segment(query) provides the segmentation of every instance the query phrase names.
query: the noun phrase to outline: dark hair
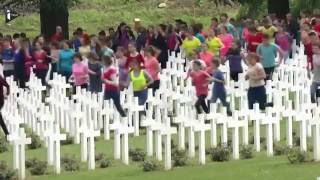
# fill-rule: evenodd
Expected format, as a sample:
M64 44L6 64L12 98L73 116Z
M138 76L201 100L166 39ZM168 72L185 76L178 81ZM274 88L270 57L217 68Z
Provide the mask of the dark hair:
M72 43L71 42L67 40L63 40L62 43L63 44L67 44L69 47L70 49L72 47Z
M229 49L227 54L230 55L239 55L241 51L241 41L237 40L234 40L233 43L235 43L237 46L237 48L231 48Z
M77 54L74 54L73 58L77 58L81 61L83 61L82 55L79 53L75 53Z
M203 28L203 24L199 23L192 25L193 33L196 34L201 32Z
M20 37L22 38L26 38L27 37L26 33L22 32L21 34L20 32Z
M317 36L317 33L313 31L312 31L307 35L312 36Z
M228 15L225 13L223 13L219 16L222 17L228 18Z
M252 32L257 32L257 27L256 29L255 25L250 25L248 28L249 31Z
M104 54L101 58L102 61L105 65L110 66L113 62L112 63L112 58L109 56L105 55Z
M218 22L218 18L214 17L210 19L212 20L210 21L214 21Z
M106 32L103 30L99 32L98 35L101 36L106 36Z
M201 62L198 60L194 60L193 63L194 64L200 67L202 66Z
M21 35L17 33L14 33L13 35L13 39L19 39Z
M219 67L220 65L220 61L217 59L213 59L212 62L215 67Z
M155 55L155 51L154 47L150 46L146 47L144 50L145 52L149 52L153 57Z
M110 31L114 31L114 29L115 28L111 27L107 30L110 32Z
M167 28L168 27L164 24L159 24L160 29L165 32Z

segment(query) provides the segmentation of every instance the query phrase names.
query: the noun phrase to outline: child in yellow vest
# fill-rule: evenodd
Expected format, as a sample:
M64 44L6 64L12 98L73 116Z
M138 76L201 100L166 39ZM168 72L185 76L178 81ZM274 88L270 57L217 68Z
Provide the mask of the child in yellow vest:
M130 62L130 69L131 69L129 77L131 82L132 82L134 94L135 97L139 97L138 98L139 105L143 105L146 103L148 96L148 91L147 87L153 83L153 80L149 74L144 70L142 68L138 60L135 59Z

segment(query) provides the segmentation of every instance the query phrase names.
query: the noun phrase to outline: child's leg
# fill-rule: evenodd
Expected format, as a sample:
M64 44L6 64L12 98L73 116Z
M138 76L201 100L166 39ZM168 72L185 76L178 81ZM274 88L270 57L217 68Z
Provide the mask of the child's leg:
M311 101L312 103L316 103L316 95L317 89L319 85L320 84L315 83L314 81L311 85L310 89Z
M220 101L222 102L223 106L227 108L227 112L230 113L231 113L230 104L227 102L226 97L226 93L224 92L225 93L221 93L219 97Z
M267 101L266 90L264 86L260 87L258 87L255 95L256 97L257 102L259 102L259 106L261 110L265 110L266 102Z
M197 109L198 115L199 113L200 112L201 114L200 105L205 113L209 113L209 111L208 107L206 103L206 96L204 95L202 95L198 97L198 105L199 103L198 108L199 106L199 111Z
M210 102L211 103L216 103L216 102L218 98L216 94L216 93L213 92Z
M249 88L248 91L248 103L249 109L253 109L253 106L255 102L254 96L255 92L254 88Z
M201 102L200 97L198 97L197 102L196 100L195 106L197 113L197 114L201 114L201 112L200 105L201 104L200 100Z
M126 115L121 105L120 100L120 94L121 93L117 92L110 91L111 95L112 98L115 106L117 110L122 117L125 117Z
M9 132L5 124L1 113L0 114L0 124L4 133L6 134L4 135L9 135Z

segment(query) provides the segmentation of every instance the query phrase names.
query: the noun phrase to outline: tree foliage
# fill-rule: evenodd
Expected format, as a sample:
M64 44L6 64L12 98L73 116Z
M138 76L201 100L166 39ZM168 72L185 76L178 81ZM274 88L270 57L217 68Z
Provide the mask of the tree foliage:
M5 8L3 7L8 7L12 9L21 14L26 14L30 13L39 12L40 8L40 2L43 0L0 0L0 7ZM70 7L80 2L80 0L45 0L43 4L45 4L48 6L57 8L58 7Z

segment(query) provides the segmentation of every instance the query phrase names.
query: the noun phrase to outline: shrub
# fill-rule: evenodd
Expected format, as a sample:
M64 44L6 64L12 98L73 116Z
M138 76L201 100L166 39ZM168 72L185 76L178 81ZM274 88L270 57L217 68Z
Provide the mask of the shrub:
M141 149L139 148L135 148L137 149L129 149L129 156L130 156L132 161L136 161L136 162L140 161L144 161L146 156L146 152L145 152Z
M143 165L143 171L147 172L159 170L161 165L156 161L154 160L145 160L147 161L143 161L142 167Z
M69 171L76 171L80 170L80 162L76 160L75 156L74 155L72 156L67 155L67 156L61 158L61 163L64 170Z
M8 167L7 163L4 161L0 161L0 180L8 180L15 179L16 176L16 172Z
M288 152L289 147L286 146L281 144L274 144L274 148L273 146L274 151L274 155L277 156L286 155Z
M289 149L287 156L288 159L291 164L295 164L305 162L307 158L307 153L305 152L301 152L300 148L297 147Z
M240 158L243 159L249 159L253 158L254 154L253 151L253 147L249 145L245 145L241 147L240 150Z
M8 144L5 138L6 137L1 136L0 139L0 153L2 153L8 151Z
M36 162L39 160L35 158L31 158L33 159L28 159L25 161L25 165L27 169L33 167L31 166L35 166L33 165L37 163Z
M33 175L44 175L46 173L48 166L47 167L47 162L38 160L36 160L30 168L30 173Z
M104 158L100 160L100 168L106 168L111 166L112 162L110 159Z
M106 154L102 153L99 153L95 155L95 161L99 162L100 161L106 158Z
M211 154L211 157L212 161L222 162L224 161L228 161L230 158L230 149L227 147L221 146L219 146L215 148L212 148L212 150L210 154Z
M187 161L188 159L187 154L185 150L174 149L172 152L172 157L174 164L174 166L183 166L187 165Z
M31 134L30 138L31 136L31 144L28 145L28 148L31 149L37 149L41 147L42 146L41 141L39 136L35 134Z

